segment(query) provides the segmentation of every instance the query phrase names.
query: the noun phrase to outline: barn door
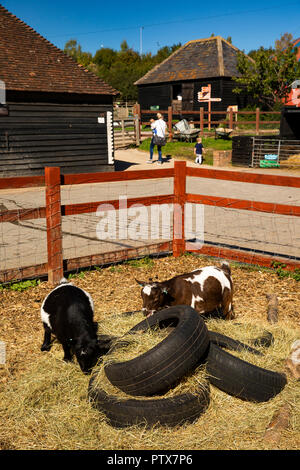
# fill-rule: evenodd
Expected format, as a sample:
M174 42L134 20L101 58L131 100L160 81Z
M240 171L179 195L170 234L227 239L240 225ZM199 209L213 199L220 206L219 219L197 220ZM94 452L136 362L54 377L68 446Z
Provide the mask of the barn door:
M193 108L194 88L194 83L192 82L182 83L182 110L192 110Z

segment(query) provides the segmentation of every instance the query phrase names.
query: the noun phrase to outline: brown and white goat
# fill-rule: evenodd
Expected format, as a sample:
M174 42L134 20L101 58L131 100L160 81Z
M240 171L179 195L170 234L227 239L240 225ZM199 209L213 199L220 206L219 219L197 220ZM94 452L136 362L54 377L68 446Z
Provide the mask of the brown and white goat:
M176 276L169 280L161 282L145 282L136 280L142 287L141 294L143 302L143 311L146 316L150 316L155 312L164 308L175 305L188 305L192 307L201 314L205 314L221 307L225 319L230 319L234 318L232 301L233 293L233 286L230 267L227 262L223 262L220 267L210 266L201 268L188 273Z

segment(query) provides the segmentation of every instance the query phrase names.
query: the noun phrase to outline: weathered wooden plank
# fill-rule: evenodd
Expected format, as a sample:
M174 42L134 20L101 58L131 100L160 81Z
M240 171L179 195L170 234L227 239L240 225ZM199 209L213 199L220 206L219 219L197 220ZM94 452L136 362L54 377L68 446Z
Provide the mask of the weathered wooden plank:
M285 257L273 256L261 255L257 253L248 251L242 249L238 250L221 247L212 246L205 243L200 250L194 250L190 249L186 251L197 253L197 254L211 256L220 258L233 260L239 262L256 265L268 267L273 267L274 262L278 262L283 263L286 265L285 269L292 271L300 268L300 262L295 260L291 260Z
M96 212L100 205L104 204L105 205L111 206L111 210L116 209L118 211L120 202L119 200L111 200L105 201L83 203L71 204L62 206L62 214L66 216L71 215L86 213L91 213ZM154 205L166 204L170 204L174 202L174 197L171 193L170 195L156 196L152 196L132 198L127 199L126 203L127 209L136 204L141 204L145 206ZM110 210L106 208L105 210Z
M33 142L39 142L39 145L48 145L50 142L52 146L53 141L59 141L57 142L65 141L70 142L71 145L79 143L95 143L103 141L104 138L106 138L106 134L103 132L95 134L80 134L76 133L68 134L58 134L50 135L52 134L34 135L9 135L9 144L16 146L25 145L29 145ZM0 142L6 142L7 139L4 137L0 137Z
M35 278L40 277L47 275L47 262L42 264L33 266L16 268L4 270L5 271L0 271L0 283L6 283L23 279Z
M46 135L61 136L72 136L73 134L77 135L90 135L106 134L106 128L102 126L92 126L82 127L79 132L78 127L74 128L66 126L54 128L52 127L45 127L43 128L30 126L29 128L15 128L9 129L8 134L9 138L17 138L17 136L28 136L28 137L41 135L42 136ZM0 123L0 132L6 132L6 129L3 130L1 127L1 120Z
M10 111L23 111L27 113L32 111L41 110L45 110L45 112L51 112L62 111L71 112L76 111L87 112L91 111L96 112L103 112L112 110L112 106L103 104L104 105L98 104L71 104L39 103L34 104L26 103L15 103L9 102L8 105Z
M132 248L99 254L89 255L81 257L75 258L70 258L65 260L64 263L65 271L71 271L82 267L102 265L114 263L118 262L151 254L168 253L172 252L172 242L164 242L144 246L140 247Z
M44 207L38 207L40 208L32 209L25 209L9 210L0 212L0 223L7 222L13 222L25 220L28 220L44 218L46 217L46 208Z
M9 189L22 188L41 187L45 185L45 179L44 175L40 175L42 176L26 176L12 177L8 177L0 178L0 189Z
M104 164L102 163L98 165L87 165L81 166L79 165L71 167L61 167L61 173L65 175L74 174L83 174L85 170L85 172L93 172L96 174L101 174L106 172L110 172L114 170L114 164Z
M39 160L35 163L31 161L27 162L24 164L14 164L12 169L12 165L4 165L0 167L0 172L10 171L10 169L14 170L33 169L40 169L43 171L46 166L60 166L61 168L65 168L69 166L74 166L76 161L76 165L82 169L91 165L95 165L96 161L100 165L106 163L106 159L103 159L95 157L94 159L88 159L83 157L78 160L72 159L66 160L65 158L41 161Z
M52 116L48 114L42 117L38 117L25 115L22 117L15 117L10 115L6 117L1 117L1 126L5 126L7 124L15 123L16 125L24 123L30 123L38 125L41 124L55 123L60 124L60 123L65 124L87 124L85 123L93 124L97 123L97 116L93 117L89 117L84 115L78 117L74 117ZM99 126L102 125L98 123Z
M203 195L188 194L186 200L189 202L213 206L218 207L223 207L233 209L237 209L251 211L256 211L275 214L294 216L300 216L300 206L296 206L283 204L261 202L259 201L243 200L237 199Z
M70 184L81 184L101 182L108 182L121 181L150 179L161 178L169 178L174 176L174 168L167 168L169 169L141 170L134 170L127 172L117 171L119 172L110 172L98 174L89 173L83 174L70 175L66 175L63 180L63 184L69 185Z
M7 153L17 154L19 153L26 154L28 153L36 156L45 154L49 154L57 152L65 152L69 151L75 154L79 152L84 152L90 150L105 150L107 147L107 143L105 139L103 139L98 142L88 144L80 143L77 144L60 142L60 143L53 142L49 142L44 145L39 145L33 141L31 144L24 147L23 145L10 145Z
M54 120L65 119L70 121L74 120L85 119L97 120L100 115L104 113L100 112L68 112L62 112L64 111L56 112L47 112L49 111L42 112L36 111L28 113L29 112L22 112L10 112L9 114L10 120L14 120L16 122L22 122L26 119L29 119L33 121L38 119L43 120Z
M72 156L68 156L48 158L40 158L34 159L29 157L23 158L21 155L20 159L10 160L9 159L5 160L0 159L0 171L9 170L13 165L15 169L30 168L30 166L37 168L39 167L44 168L48 163L53 166L54 162L58 166L64 166L68 162L72 162L78 164L91 164L96 162L101 163L107 163L107 158L103 155L98 154L94 155L86 155L82 155Z
M82 155L94 155L101 154L101 150L103 151L107 146L93 146L93 148L87 149L84 146L82 149L76 150L72 149L66 150L62 148L58 147L56 148L52 148L46 151L42 152L40 151L36 152L31 149L23 152L19 150L19 152L14 151L10 152L3 152L9 156L13 159L19 154L23 155L25 159L28 157L32 158L36 157L37 158L41 158L49 156L55 158L56 155L61 157L65 156ZM1 157L0 160L1 162Z
M83 121L81 123L68 121L59 123L54 120L51 122L45 122L41 121L36 123L26 121L19 123L11 122L7 122L4 124L0 119L0 132L8 130L15 129L23 130L30 129L32 133L39 130L50 129L55 129L61 132L61 130L66 129L72 128L77 129L83 129L88 128L90 133L92 129L97 131L98 129L105 128L103 124L98 124L94 121L91 123Z
M236 171L224 170L220 170L206 169L187 167L187 176L191 176L224 180L245 182L248 183L262 184L280 186L288 186L293 187L300 188L300 178L296 177L273 175L268 175L257 173L248 173Z

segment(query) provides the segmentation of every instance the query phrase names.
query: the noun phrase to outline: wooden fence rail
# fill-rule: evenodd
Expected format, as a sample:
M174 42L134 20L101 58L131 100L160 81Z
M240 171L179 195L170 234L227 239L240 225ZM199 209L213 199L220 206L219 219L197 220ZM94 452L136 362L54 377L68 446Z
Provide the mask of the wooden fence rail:
M237 209L300 217L300 206L219 197L186 193L186 177L211 178L218 180L236 181L247 183L300 188L300 177L280 176L209 169L194 168L186 166L186 161L174 161L174 169L140 170L125 172L97 173L68 175L61 175L58 167L45 168L45 177L33 177L29 180L21 177L0 179L0 189L32 187L45 186L46 202L46 207L5 211L0 213L0 222L41 218L46 218L48 262L40 265L0 271L0 283L27 277L47 275L50 282L55 285L60 281L64 271L72 270L93 265L116 262L149 253L149 249L154 253L158 253L162 251L172 251L174 256L180 256L186 251L196 251L186 247L184 232L185 202ZM174 204L173 219L173 241L154 244L145 252L145 248L133 248L116 252L90 255L66 260L63 259L62 241L63 237L61 220L61 216L95 212L100 204L111 204L111 208L119 209L119 200L61 205L61 185L87 184L114 181L125 181L164 178L174 178L174 194L132 198L127 199L128 208L138 203L147 206L154 204ZM204 244L200 250L195 250L201 254L222 257L233 260L271 267L274 261L284 261L287 269L300 268L300 262L287 258L263 255L243 250L238 250Z
M171 105L165 110L159 110L159 112L165 116L166 122L167 120L170 139L172 140L173 136L173 121L176 117L179 120L187 116L195 116L193 123L200 126L200 133L202 136L206 125L210 129L212 124L225 125L229 128L235 130L240 125L250 124L254 125L257 136L261 130L261 126L265 124L272 124L276 125L280 124L280 120L262 120L261 115L281 115L280 111L261 111L259 107L254 111L234 111L231 109L228 111L214 111L210 112L206 111L201 106L198 111L193 110L189 111L181 111L180 115L174 111ZM140 105L136 104L134 108L134 112L138 117L141 125L145 124L149 124L149 121L142 121L143 115L149 115L153 116L156 112L152 110L141 110ZM238 117L243 115L251 115L255 118L252 120L238 120ZM226 115L227 118L218 120L212 120L213 115L222 116Z

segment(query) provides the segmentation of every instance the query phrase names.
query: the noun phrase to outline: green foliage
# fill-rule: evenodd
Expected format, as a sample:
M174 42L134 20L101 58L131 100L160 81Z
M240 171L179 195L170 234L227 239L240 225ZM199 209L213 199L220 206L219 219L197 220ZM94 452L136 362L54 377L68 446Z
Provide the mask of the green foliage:
M68 280L71 280L73 278L78 278L83 279L85 276L85 272L83 271L78 272L80 273L70 273L68 276Z
M272 266L275 270L278 277L282 279L283 278L289 277L295 279L296 281L300 281L300 269L296 269L293 271L288 271L283 268L286 268L286 264L279 262L274 262L273 261Z
M87 67L92 61L92 54L88 52L83 52L80 45L79 45L75 39L70 39L65 45L64 52L85 67Z
M292 82L300 77L300 63L296 58L296 52L293 47L291 36L286 33L276 43L276 49L272 48L266 49L261 47L257 50L250 51L249 56L253 59L252 61L242 52L238 52L238 61L237 66L241 76L234 78L238 85L234 91L239 94L244 88L253 97L255 105L265 109L278 109L286 98L290 91Z
M34 279L32 280L28 280L17 282L12 282L8 284L1 284L0 286L0 290L4 290L4 289L22 292L23 291L29 288L34 287L40 284L40 280L38 279Z
M156 65L164 60L177 49L182 45L179 43L172 46L165 46L158 50L156 56L149 53L141 55L129 47L126 40L121 43L119 52L110 48L102 48L97 50L94 56L88 52L83 52L80 45L75 39L71 39L65 45L64 51L75 60L97 75L120 92L120 99L137 100L137 88L134 83Z
M154 260L147 256L146 257L139 259L127 260L129 261L125 262L127 264L133 267L140 268L148 268L153 266L154 264Z

